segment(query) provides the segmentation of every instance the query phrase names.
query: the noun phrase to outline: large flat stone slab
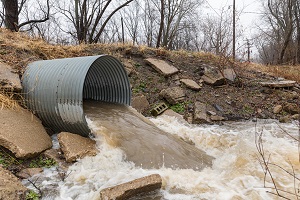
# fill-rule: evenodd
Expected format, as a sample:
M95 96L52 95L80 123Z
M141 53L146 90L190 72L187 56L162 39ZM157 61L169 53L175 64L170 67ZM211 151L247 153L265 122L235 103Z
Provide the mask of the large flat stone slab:
M189 79L180 79L180 83L181 81L185 86L186 84L186 87L196 91L199 91L201 88L201 86L193 80Z
M76 134L66 132L62 132L58 134L58 140L67 162L72 162L76 161L76 159L82 158L86 156L93 156L97 154L96 143L95 141L89 138L86 138Z
M159 96L162 98L166 99L168 102L169 103L173 105L179 103L179 102L183 102L185 99L185 94L182 88L180 87L173 87L165 89L164 89L160 92Z
M7 170L3 169L0 165L0 199L3 200L22 200L26 199L26 192L28 189L24 187L18 179L18 178L13 175L12 173Z
M265 87L276 88L283 88L294 87L296 85L296 81L293 81L288 80L284 81L277 81L265 82L261 82L260 84Z
M111 200L123 200L131 198L137 195L140 195L144 193L148 193L161 188L162 184L162 180L160 176L161 175L155 174L144 177L125 183L112 187L104 189L100 192L100 199Z
M43 151L52 147L52 141L51 139L42 125L40 120L36 117L30 112L24 109L20 108L17 110L0 109L0 145L8 149L15 154L16 157L21 158L26 158L33 157L39 154Z
M17 73L14 73L12 67L1 62L0 63L0 88L11 91L21 91L22 89L22 88L21 84L20 79Z
M163 75L167 77L168 76L170 76L179 72L179 70L175 67L174 66L169 64L165 61L153 58L149 58L144 60L157 71Z

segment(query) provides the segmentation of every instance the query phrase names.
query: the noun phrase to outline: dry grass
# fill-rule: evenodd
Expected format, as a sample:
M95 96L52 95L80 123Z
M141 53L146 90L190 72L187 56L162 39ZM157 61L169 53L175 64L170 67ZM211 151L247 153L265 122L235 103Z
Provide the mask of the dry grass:
M14 96L13 94L9 95L10 96L4 94L4 92L0 92L0 110L5 109L17 110L21 108L17 101L13 98Z
M300 65L292 66L282 65L284 66L275 66L265 65L252 63L246 66L248 67L246 68L250 69L267 73L268 74L278 77L282 77L287 79L297 81L299 84L300 82Z

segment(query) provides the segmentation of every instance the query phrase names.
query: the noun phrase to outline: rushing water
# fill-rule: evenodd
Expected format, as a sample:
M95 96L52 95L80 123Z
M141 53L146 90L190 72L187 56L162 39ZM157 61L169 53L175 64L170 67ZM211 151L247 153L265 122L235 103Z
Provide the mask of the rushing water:
M157 157L161 147L154 149L150 144L142 143L152 149L140 150L146 148L135 142L134 135L129 135L128 144L123 142L126 138L105 132L105 123L99 125L91 114L87 114L89 124L94 133L101 132L96 138L99 154L93 157L87 157L78 161L69 168L67 177L63 182L59 177L56 170L52 169L45 171L42 178L39 174L40 188L52 191L44 199L65 199L73 199L82 200L99 199L99 193L102 189L154 173L160 174L163 180L163 187L156 199L184 200L215 199L277 199L274 195L267 192L272 190L264 188L264 172L258 160L258 153L255 141L255 132L263 132L262 140L266 157L269 161L278 165L287 170L296 174L300 174L300 168L298 154L298 144L282 130L286 130L291 136L297 136L298 130L296 123L278 125L275 120L260 120L256 122L249 121L228 123L222 126L214 125L191 125L178 121L175 117L163 116L150 119L156 126L174 136L182 138L190 143L194 143L199 152L205 151L209 155L215 158L212 162L212 167L208 166L200 171L186 168L182 169L171 169L174 165L174 159L170 159L168 166L161 164L167 161L166 157L157 159L148 153L152 151ZM279 189L294 193L299 187L299 181L295 180L283 170L275 165L269 165L273 177ZM101 120L113 125L112 130L121 124L112 117L119 114L112 111L111 115ZM265 187L273 187L271 180L267 175ZM151 160L158 169L153 169L146 163L147 159ZM174 141L173 137L163 136L163 141ZM137 118L134 117L130 124L137 127ZM181 166L181 161L179 160L175 166ZM147 119L143 118L146 124L150 125ZM290 195L290 199L296 199L295 196ZM136 135L140 139L142 132ZM128 151L124 148L134 148ZM137 155L143 155L142 159ZM285 192L281 194L288 196ZM165 144L158 142L159 145Z

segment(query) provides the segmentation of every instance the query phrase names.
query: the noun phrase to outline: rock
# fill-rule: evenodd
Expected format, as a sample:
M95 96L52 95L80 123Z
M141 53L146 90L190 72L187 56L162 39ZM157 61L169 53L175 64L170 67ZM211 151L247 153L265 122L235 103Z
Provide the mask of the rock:
M212 111L207 111L208 116L209 115L213 115L213 116L218 114Z
M5 64L0 62L0 89L2 89L12 91L19 92L23 89L22 88L21 84L20 79L17 73L14 73L12 67L9 66Z
M160 92L159 96L166 99L168 102L169 103L173 105L177 103L182 102L185 100L185 94L182 88L180 87L172 87L170 88L164 89Z
M292 115L291 118L291 119L296 120L300 119L299 118L299 114L294 114L296 115Z
M210 123L211 121L207 114L206 107L207 106L203 103L199 102L195 102L194 106L194 110L193 123L201 124L202 123Z
M295 103L287 103L283 106L283 110L291 114L296 114L300 113L300 109L298 105Z
M225 118L221 116L216 115L212 115L211 117L210 115L210 119L213 121L221 121L225 120Z
M168 64L166 61L160 60L153 58L147 58L149 59L145 59L146 63L147 63L151 66L157 71L166 77L170 76L179 72L179 70L172 65Z
M291 117L289 116L283 116L285 117L281 117L279 120L280 123L287 123L291 122Z
M276 105L273 109L273 113L275 114L279 114L282 110L283 107L280 105Z
M62 152L58 149L50 149L43 152L43 155L47 158L53 159L58 165L58 167L62 170L66 172L68 169L68 168L71 164L72 163L67 163L63 155L62 156Z
M21 200L26 199L26 193L28 189L24 187L18 179L12 173L7 170L3 169L0 165L0 199L3 200Z
M234 70L235 69L230 68L226 68L225 70L224 68L223 74L225 78L233 82L236 78L237 76Z
M149 109L150 105L147 99L144 95L142 95L140 96L135 97L132 99L132 103L131 106L137 110L137 111L141 113L146 110Z
M105 200L122 200L131 198L137 195L139 195L151 192L160 189L162 185L162 180L159 174L154 174L142 178L136 179L132 181L125 183L112 187L104 189L100 192L100 199Z
M217 86L224 85L226 82L225 78L220 74L215 75L211 74L204 74L201 78L204 82L205 83L209 85Z
M286 88L295 86L296 82L297 81L292 81L289 80L285 81L281 81L267 82L263 82L259 83L264 87L277 88Z
M52 147L52 140L46 132L39 119L30 112L24 109L20 108L19 110L10 110L6 109L0 110L0 145L8 149L15 154L16 157L21 158L28 158L33 157L39 154L43 151Z
M19 178L23 179L27 179L33 176L42 172L43 172L43 169L41 168L27 168L22 170L16 174Z
M201 88L201 86L199 85L194 81L190 79L182 79L179 81L186 85L186 87L191 89L194 90L199 91Z
M217 104L213 104L213 107L218 111L223 112L224 111L222 107Z
M133 73L135 72L133 65L127 60L122 62L124 66L128 76L129 76Z
M66 132L60 132L57 137L65 158L67 162L72 162L76 161L76 159L85 157L86 156L93 156L97 154L97 150L95 146L96 142L94 140L87 138L83 137L79 135Z
M169 110L164 111L162 115L164 115L174 117L177 119L178 119L178 121L182 122L186 122L183 117L183 116L177 113L171 109L167 109Z

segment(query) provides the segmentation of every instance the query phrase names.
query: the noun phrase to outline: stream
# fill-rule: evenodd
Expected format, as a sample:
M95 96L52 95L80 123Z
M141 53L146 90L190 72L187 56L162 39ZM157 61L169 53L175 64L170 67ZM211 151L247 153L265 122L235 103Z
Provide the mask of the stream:
M99 199L100 191L105 188L133 180L151 174L160 174L163 180L163 186L159 193L148 197L147 199L185 200L216 199L273 199L277 197L269 192L275 192L269 187L274 187L270 176L265 176L264 171L259 161L260 157L256 145L257 133L262 133L261 141L263 146L265 156L272 165L268 165L278 189L293 193L298 190L300 186L299 181L288 175L286 171L300 175L298 144L292 137L298 137L298 122L286 124L280 124L275 120L268 119L264 120L236 122L227 122L222 125L191 125L178 120L174 117L162 115L156 118L145 118L129 107L121 105L98 105L93 102L85 102L84 108L89 126L97 143L98 154L93 157L85 157L69 167L66 177L63 181L55 168L46 169L43 173L38 175L37 185L44 191L44 199L71 200L88 200ZM296 199L295 195L282 192L281 194L292 199ZM22 182L30 188L34 189L27 181ZM54 138L55 147L58 145Z

